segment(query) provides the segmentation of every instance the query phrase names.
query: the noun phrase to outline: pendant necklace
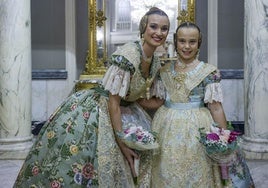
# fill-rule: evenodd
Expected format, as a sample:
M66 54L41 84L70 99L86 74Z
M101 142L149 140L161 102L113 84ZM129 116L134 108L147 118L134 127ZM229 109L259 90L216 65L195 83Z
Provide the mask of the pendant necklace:
M140 69L142 74L145 79L146 89L146 99L149 100L150 98L150 88L152 84L152 79L153 81L152 76L151 67L151 63L153 59L153 56L152 56L148 58L145 53L143 49L143 47L141 43L140 41L140 47L141 57L142 55L141 60L145 62L145 63L150 65L149 75L146 79L144 76L141 65L140 63Z
M152 78L150 77L149 76L146 80L146 99L149 100L150 98L150 89L152 82Z

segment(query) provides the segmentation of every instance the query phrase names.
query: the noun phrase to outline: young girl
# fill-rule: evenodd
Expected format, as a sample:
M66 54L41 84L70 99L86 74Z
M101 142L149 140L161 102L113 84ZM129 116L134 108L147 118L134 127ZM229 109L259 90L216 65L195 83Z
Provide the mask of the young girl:
M161 71L161 77L167 91L167 97L164 105L158 109L153 119L152 128L159 135L160 150L154 157L153 163L154 165L152 173L152 183L154 188L163 187L179 187L184 188L189 187L209 188L222 187L222 184L218 165L213 165L206 155L204 148L197 138L200 137L199 128L204 127L207 132L213 123L217 123L220 127L225 129L227 124L222 104L223 96L220 83L221 78L218 69L214 66L199 60L198 57L200 46L202 41L201 34L199 27L193 23L188 22L180 25L177 29L174 38L174 42L178 56L177 61L166 64ZM232 187L246 188L253 185L248 169L240 154L237 154L237 160L229 170L229 174L232 179Z

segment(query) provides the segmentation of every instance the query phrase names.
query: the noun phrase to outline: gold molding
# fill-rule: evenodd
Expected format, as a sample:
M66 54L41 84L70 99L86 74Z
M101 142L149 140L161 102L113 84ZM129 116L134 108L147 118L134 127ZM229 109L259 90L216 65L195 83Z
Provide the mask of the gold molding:
M100 27L104 26L104 24L107 19L104 15L104 12L102 10L98 10L96 14L96 23L98 27Z
M107 57L106 50L107 49L104 49L104 54L103 58L99 59L97 57L97 26L99 27L103 27L104 32L104 36L106 33L105 22L107 18L105 16L105 11L106 9L105 4L105 0L102 0L104 5L103 6L103 10L96 10L98 0L88 0L88 48L85 66L85 69L81 75L75 86L75 91L92 88L93 87L101 82L102 78L106 71L106 69L104 65L104 61L105 61ZM104 48L106 48L106 42L104 47ZM104 37L104 40L106 40L106 37Z
M182 23L187 21L195 23L195 0L188 0L187 3L187 10L181 9L179 4L179 8L178 12L179 10L178 19L177 17L178 21L178 25Z
M97 31L97 26L100 27L105 27L105 22L107 18L105 17L104 12L105 11L101 10L96 11L96 0L88 0L88 18L89 22L88 27L88 44L89 48L87 52L85 70L81 76L79 77L82 79L89 79L103 76L106 70L104 66L104 62L102 61L98 61L97 56L97 37L96 39Z

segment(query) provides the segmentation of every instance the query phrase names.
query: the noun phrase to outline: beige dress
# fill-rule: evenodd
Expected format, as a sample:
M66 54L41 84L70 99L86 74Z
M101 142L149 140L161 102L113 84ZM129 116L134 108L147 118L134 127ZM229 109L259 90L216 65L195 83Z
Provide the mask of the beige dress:
M216 68L213 66L203 62L199 63L195 69L186 73L177 73L174 69L174 62L166 65L161 72L161 78L167 90L168 95L165 103L155 114L152 126L153 131L157 132L159 137L160 150L155 153L153 162L152 177L152 188L196 188L210 188L221 187L220 175L218 166L212 165L206 155L202 146L198 140L199 135L198 128L203 127L209 130L210 126L213 121L209 111L204 104L213 100L222 102L222 93L220 85L220 78Z

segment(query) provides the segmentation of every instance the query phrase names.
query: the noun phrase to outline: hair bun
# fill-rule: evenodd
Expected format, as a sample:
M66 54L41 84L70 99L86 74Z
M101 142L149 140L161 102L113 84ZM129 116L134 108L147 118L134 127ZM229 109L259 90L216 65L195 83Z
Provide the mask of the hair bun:
M150 11L161 10L157 7L152 7L148 10Z

